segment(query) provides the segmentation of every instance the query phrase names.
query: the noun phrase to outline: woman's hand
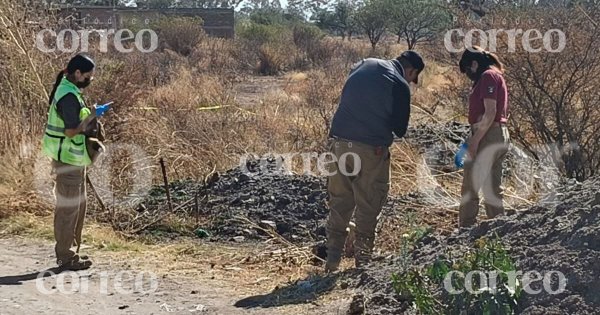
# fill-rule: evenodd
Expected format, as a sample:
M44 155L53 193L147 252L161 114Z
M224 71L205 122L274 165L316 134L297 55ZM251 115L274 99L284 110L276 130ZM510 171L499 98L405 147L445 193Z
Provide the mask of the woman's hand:
M96 117L95 113L92 111L93 112L82 121L80 123L78 127L74 129L67 129L65 130L65 134L68 138L72 138L86 130L88 126Z
M479 144L479 140L472 138L471 138L469 142L467 152L468 150L468 159L473 160L475 159L478 149Z

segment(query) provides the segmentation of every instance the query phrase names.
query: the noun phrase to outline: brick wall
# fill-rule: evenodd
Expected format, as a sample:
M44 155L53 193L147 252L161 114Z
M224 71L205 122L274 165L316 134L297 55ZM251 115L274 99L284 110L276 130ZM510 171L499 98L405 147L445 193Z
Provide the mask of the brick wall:
M234 13L233 9L172 9L162 10L127 8L120 8L116 9L103 7L73 7L61 9L60 15L64 17L71 17L71 25L78 25L82 27L88 27L114 29L122 27L127 24L126 22L136 18L138 22L147 20L152 21L156 19L161 15L196 16L201 18L204 22L204 29L207 34L215 37L234 38Z

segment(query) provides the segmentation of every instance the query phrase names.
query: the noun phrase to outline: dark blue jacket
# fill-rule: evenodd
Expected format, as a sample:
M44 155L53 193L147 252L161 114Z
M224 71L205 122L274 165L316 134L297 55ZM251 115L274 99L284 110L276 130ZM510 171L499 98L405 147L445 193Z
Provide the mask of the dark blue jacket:
M344 86L339 106L333 118L329 135L374 146L390 146L393 140L393 134L401 138L406 132L410 114L410 88L403 76L404 71L400 63L396 60L386 60L371 58L364 60L353 68Z

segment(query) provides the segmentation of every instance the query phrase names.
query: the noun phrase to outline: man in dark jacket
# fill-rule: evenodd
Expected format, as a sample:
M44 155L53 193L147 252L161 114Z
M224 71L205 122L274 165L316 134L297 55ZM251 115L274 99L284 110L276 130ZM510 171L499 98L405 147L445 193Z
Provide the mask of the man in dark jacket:
M358 268L370 261L374 242L375 230L381 209L386 200L389 188L390 160L389 147L392 143L394 134L398 137L403 137L407 129L410 113L410 93L409 82L418 83L418 76L425 66L421 56L414 51L406 51L394 60L384 60L371 58L360 61L352 70L344 86L339 106L333 118L330 133L330 151L335 157L336 162L330 164L332 174L328 179L328 187L330 212L327 224L327 254L326 271L334 271L338 269L347 235L347 228L353 213L355 217L356 231L354 246L355 263Z

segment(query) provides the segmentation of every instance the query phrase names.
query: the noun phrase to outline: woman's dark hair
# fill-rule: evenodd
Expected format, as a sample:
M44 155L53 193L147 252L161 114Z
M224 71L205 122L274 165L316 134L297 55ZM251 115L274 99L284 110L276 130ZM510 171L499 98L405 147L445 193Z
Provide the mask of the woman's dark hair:
M49 104L52 104L53 99L57 89L64 75L73 75L78 69L82 73L86 73L91 71L95 68L95 64L93 60L88 56L84 54L78 54L70 60L66 68L57 75L56 80L49 98Z
M504 68L503 64L499 60L498 56L493 53L488 52L481 48L477 46L472 46L474 47L468 48L464 51L460 60L459 65L461 73L465 73L467 68L471 66L472 61L477 61L479 65L478 74L480 74L494 66L498 71L502 73L504 72Z

